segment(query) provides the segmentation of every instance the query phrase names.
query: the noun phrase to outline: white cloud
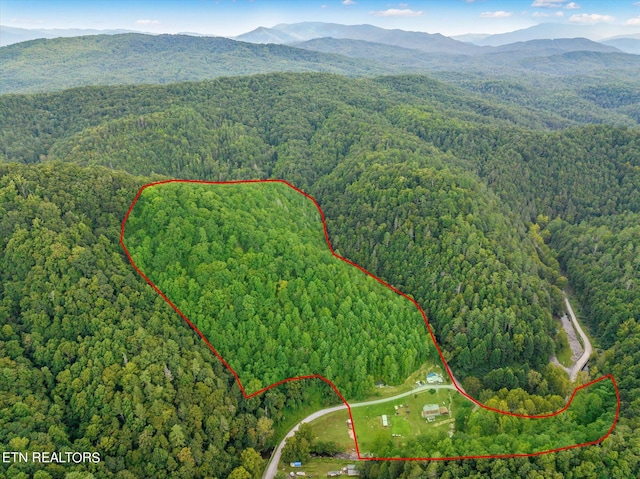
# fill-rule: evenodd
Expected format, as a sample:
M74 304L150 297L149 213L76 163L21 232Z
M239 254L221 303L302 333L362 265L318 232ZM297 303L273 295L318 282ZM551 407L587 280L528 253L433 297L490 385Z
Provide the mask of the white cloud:
M325 4L321 5L322 10L323 9L326 9L328 6Z
M135 22L138 25L159 25L162 23L158 20L146 19L140 19Z
M401 3L397 5L401 8L408 8L409 5L406 3Z
M532 4L531 5L532 7L547 8L560 8L567 1L565 0L534 0Z
M533 17L562 17L565 13L561 11L557 11L552 13L542 12L537 11L533 13Z
M486 11L488 12L482 12L479 17L486 18L504 18L509 17L511 16L513 12L500 11L496 11L492 12Z
M357 3L353 0L343 0L342 3L344 5L353 5Z
M615 20L614 16L609 15L593 14L577 14L570 17L569 21L573 23L591 23L610 22Z
M409 9L388 9L384 11L373 11L369 13L375 16L388 17L394 16L405 17L415 17L423 15L423 11L416 11Z
M574 2L570 2L563 8L568 9L578 9L582 7L578 4Z
M640 25L640 16L633 18L627 20L626 25L631 25L635 26Z

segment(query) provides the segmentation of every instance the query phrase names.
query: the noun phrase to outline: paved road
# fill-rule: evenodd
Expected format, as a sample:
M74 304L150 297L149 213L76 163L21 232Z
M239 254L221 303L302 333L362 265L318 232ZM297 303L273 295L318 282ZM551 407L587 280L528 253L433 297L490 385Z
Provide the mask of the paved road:
M315 412L303 419L292 428L274 451L262 476L262 479L273 479L277 473L277 469L285 443L287 438L293 436L301 424L309 422L330 413L341 410L346 409L346 404L341 404ZM393 401L417 393L432 389L450 389L455 390L454 385L423 385L401 394L391 397L350 404L351 408L363 407Z
M308 416L302 420L292 428L274 451L266 468L261 479L273 479L277 473L277 469L285 443L287 438L293 436L303 422L310 422L329 413L345 409L347 405L341 404L336 406L324 409L316 412ZM578 372L582 370L587 363L592 353L592 345L577 320L569 302L565 295L565 301L570 317L575 329L582 339L584 346L584 350L582 355L569 369L569 374L571 381L575 380ZM457 389L452 385L425 385L392 397L350 404L351 408L355 408L368 406L396 400L410 395L430 389Z
M571 380L574 381L579 371L581 371L587 363L592 353L592 346L588 338L582 329L575 316L567 297L565 295L565 303L575 329L583 340L584 350L582 356L573 364L569 370L569 375Z

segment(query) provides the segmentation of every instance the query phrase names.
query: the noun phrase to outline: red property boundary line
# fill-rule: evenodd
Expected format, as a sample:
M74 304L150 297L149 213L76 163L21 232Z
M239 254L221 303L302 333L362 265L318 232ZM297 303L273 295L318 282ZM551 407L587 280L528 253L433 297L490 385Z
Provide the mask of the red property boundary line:
M527 415L503 411L484 405L467 394L458 384L439 347L426 315L422 308L415 300L357 264L341 256L335 252L329 238L324 213L316 199L283 179L265 179L222 181L213 181L178 179L172 179L145 184L140 187L127 212L122 222L120 237L120 243L127 257L135 270L182 318L201 338L215 355L233 375L244 397L248 399L287 382L305 379L320 379L329 385L346 406L351 422L357 455L359 460L397 461L418 460L438 460L489 459L523 457L528 457L597 444L601 442L611 434L616 425L619 418L620 406L620 396L618 387L613 375L608 374L576 388L565 406L556 412L539 415ZM217 185L239 184L246 183L281 183L293 189L313 202L320 214L326 242L332 255L342 261L358 269L378 282L411 302L420 312L441 360L458 392L481 408L505 415L529 419L540 419L556 416L568 409L578 391L606 379L610 379L615 389L617 402L615 419L607 433L597 440L534 453L443 457L399 458L377 458L362 457L360 453L355 426L350 405L337 388L330 380L318 374L288 378L277 382L261 389L251 394L247 395L238 375L217 350L213 346L204 335L186 316L136 265L124 243L125 225L134 207L144 190L148 188L169 183L191 183Z

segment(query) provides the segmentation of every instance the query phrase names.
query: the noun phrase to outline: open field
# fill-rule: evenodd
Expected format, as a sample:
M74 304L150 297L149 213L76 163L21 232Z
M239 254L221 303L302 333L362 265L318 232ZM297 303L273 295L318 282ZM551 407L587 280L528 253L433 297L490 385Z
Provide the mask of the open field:
M380 399L395 396L414 389L417 385L417 381L419 380L424 382L427 373L432 372L439 373L444 379L444 384L451 384L449 376L441 365L441 361L437 355L437 352L433 362L427 362L421 365L419 369L414 372L401 384L393 386L387 385L382 387L376 388L376 394L364 399L367 400Z
M445 433L449 431L452 415L437 416L435 422L429 423L421 417L422 407L426 404L436 404L440 406L445 406L451 411L457 407L457 401L462 400L459 394L449 389L428 390L393 401L369 406L352 408L352 412L361 453L367 452L375 441L390 440L399 445L404 445L409 438L422 435ZM344 410L327 415L310 424L317 439L321 441L332 441L348 452L354 451L354 443L349 434L349 429L347 424L348 412ZM387 428L383 426L381 418L382 414L387 415L389 423ZM458 398L455 402L454 397Z
M444 384L451 384L449 378L443 368L430 363L424 363L401 384L394 386L387 386L376 388L376 393L359 402L386 398L395 396L411 390L417 386L416 381L420 380L424 381L427 373L432 372L440 373L444 379ZM331 405L321 404L317 401L312 402L305 402L296 410L285 409L283 419L274 430L274 434L271 440L274 445L278 443L295 424L313 412ZM347 433L336 432L336 438L330 439L340 445L344 443L345 447L353 448L353 441ZM348 418L348 414L346 410L330 415L330 417L337 416L340 414L345 414L344 421ZM335 405L341 404L341 400L336 396ZM319 387L329 387L318 381Z
M317 441L328 441L335 442L344 452L355 452L355 444L350 435L350 430L347 424L349 417L348 410L345 409L329 414L310 423L315 437Z
M449 415L437 416L435 422L429 423L421 417L422 407L426 404L436 404L440 406L452 407L452 397L458 394L448 390L439 390L432 393L427 391L395 401L367 407L352 409L359 446L362 454L368 452L375 441L386 440L391 440L400 445L404 445L409 438L421 435L437 434L448 430L438 426L444 421L450 419ZM389 424L387 428L383 426L381 418L383 414L387 415ZM393 406L403 405L396 410Z

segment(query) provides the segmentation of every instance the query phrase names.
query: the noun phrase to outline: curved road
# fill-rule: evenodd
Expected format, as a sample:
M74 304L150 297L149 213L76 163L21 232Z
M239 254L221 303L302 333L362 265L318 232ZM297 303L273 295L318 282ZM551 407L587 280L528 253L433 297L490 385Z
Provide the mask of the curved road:
M584 350L582 356L573 364L569 370L569 376L572 382L576 379L577 373L583 369L587 363L592 353L592 346L588 338L582 329L575 316L567 297L564 297L567 308L569 314L574 327L582 339Z
M273 479L277 473L277 469L286 440L295 434L302 423L312 421L327 414L347 408L345 404L335 406L318 411L308 416L295 425L286 435L274 451L262 476L262 479ZM575 329L582 339L584 346L584 350L582 356L573 364L569 370L570 381L574 381L578 372L582 370L587 363L592 353L592 345L577 320L567 297L565 296L565 301L570 317ZM354 408L368 406L396 400L403 397L430 389L457 389L452 385L424 385L404 393L391 397L351 404L350 407Z
M273 479L277 473L277 469L286 440L288 438L294 435L297 431L302 423L310 422L327 414L348 408L344 403L339 405L324 409L311 414L296 424L286 435L274 451L262 476L262 479ZM354 408L368 406L396 400L400 398L431 389L457 389L452 385L423 385L415 388L411 390L392 397L350 404L350 408Z

